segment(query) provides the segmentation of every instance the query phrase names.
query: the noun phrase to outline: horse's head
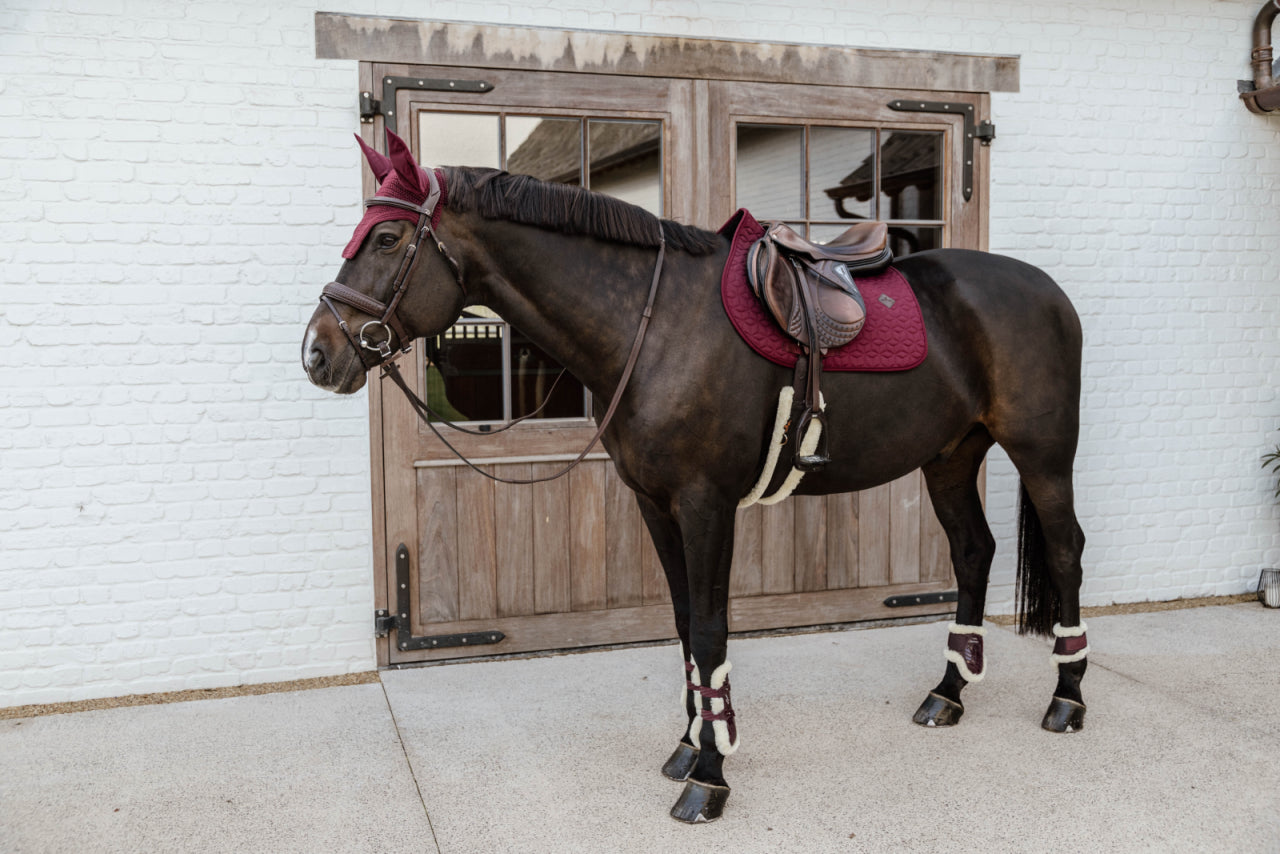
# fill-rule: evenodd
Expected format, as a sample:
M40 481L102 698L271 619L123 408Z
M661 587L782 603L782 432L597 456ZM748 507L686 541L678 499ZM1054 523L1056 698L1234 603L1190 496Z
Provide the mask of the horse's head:
M355 392L364 385L367 371L407 348L414 337L437 335L458 319L465 303L459 268L435 233L448 196L443 172L423 169L417 165L407 145L395 134L387 132L389 156L383 156L358 139L379 186L376 196L365 201L365 213L342 254L346 259L335 281L326 286L307 328L302 347L302 363L311 381L321 388L343 394Z

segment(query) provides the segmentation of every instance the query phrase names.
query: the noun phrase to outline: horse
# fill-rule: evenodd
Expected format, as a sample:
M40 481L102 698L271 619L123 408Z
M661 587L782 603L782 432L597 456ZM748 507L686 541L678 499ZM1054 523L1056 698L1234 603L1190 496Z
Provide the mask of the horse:
M657 217L633 205L583 189L489 169L462 167L420 168L401 139L388 132L386 156L359 142L380 185L305 330L302 363L312 384L346 395L361 389L368 373L417 338L441 335L471 306L484 305L520 329L590 389L604 447L636 499L666 576L684 660L686 726L662 773L686 784L670 813L685 823L720 818L730 792L722 767L739 742L728 677L728 599L736 507L757 480L770 448L778 390L791 382L790 370L755 355L727 319L718 288L730 241L720 234ZM922 468L932 505L946 535L958 590L955 621L948 626L944 674L912 718L923 726L954 726L964 712L960 691L985 675L982 625L994 545L976 486L979 466L995 442L1004 448L1021 477L1016 600L1019 632L1055 637L1056 686L1041 726L1056 733L1080 730L1086 709L1080 688L1089 650L1078 604L1084 538L1073 507L1073 466L1078 436L1082 331L1068 297L1044 271L1009 257L960 249L937 249L903 257L894 264L916 295L928 337L927 357L915 369L886 373L829 373L824 376L830 464L804 475L795 492L810 495L868 489Z

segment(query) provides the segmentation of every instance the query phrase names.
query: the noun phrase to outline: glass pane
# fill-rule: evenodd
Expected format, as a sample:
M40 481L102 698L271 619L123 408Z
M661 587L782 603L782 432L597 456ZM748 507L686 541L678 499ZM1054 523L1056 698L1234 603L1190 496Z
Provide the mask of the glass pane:
M662 193L661 123L654 121L612 121L592 120L588 122L589 188L637 205L658 216L663 214Z
M737 128L736 203L738 207L747 208L759 219L804 218L804 127L739 124Z
M897 226L891 225L889 229L889 241L895 258L900 258L913 253L942 247L942 236L943 228L939 226Z
M512 417L520 417L538 408L555 385L550 401L535 418L582 418L585 414L583 385L567 372L556 384L556 379L563 367L513 326L511 330Z
M506 138L507 172L530 175L543 180L578 185L581 181L582 143L581 136L581 121L577 119L558 119L535 117L508 116L506 122Z
M809 218L814 219L874 219L874 203L875 131L864 129L814 127L810 129L809 154Z
M503 391L502 370L503 340L506 324L496 322L477 324L457 324L440 336L426 343L426 399L428 404L448 420L473 421L499 421L503 419Z
M468 113L445 113L424 111L419 114L419 142L418 161L424 166L458 165L499 168L499 117L495 115Z
M886 131L882 137L881 158L880 219L918 219L939 220L944 218L942 203L942 164L943 134L939 132Z

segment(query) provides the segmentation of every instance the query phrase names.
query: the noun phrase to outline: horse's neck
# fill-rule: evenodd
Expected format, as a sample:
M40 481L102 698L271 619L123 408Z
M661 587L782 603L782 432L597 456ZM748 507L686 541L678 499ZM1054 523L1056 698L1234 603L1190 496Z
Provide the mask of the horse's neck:
M491 271L481 286L485 303L555 358L597 395L610 395L621 373L641 319L657 257L657 250L619 245L588 238L558 234L530 226L499 222L487 224L479 240L489 254L487 266Z

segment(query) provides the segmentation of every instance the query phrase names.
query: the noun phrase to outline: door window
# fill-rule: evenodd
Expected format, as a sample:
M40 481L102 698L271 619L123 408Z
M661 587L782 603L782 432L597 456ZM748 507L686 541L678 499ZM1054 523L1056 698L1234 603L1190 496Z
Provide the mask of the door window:
M620 198L662 217L664 211L663 184L662 122L590 116L523 115L514 113L462 113L423 110L418 115L419 161L434 164L459 164L496 168L549 181L584 187ZM546 401L536 418L578 420L590 417L590 394L571 375L560 377L561 365L490 309L472 306L456 325L425 344L423 369L429 404L447 419L468 422L504 421L531 413Z
M883 220L889 222L891 246L898 257L944 245L946 224L943 191L944 132L795 124L769 124L742 122L736 125L735 205L748 208L759 219L787 221L797 231L820 243L834 239L857 220Z

